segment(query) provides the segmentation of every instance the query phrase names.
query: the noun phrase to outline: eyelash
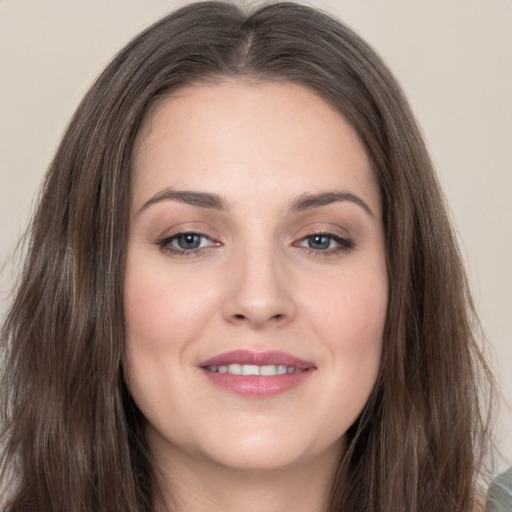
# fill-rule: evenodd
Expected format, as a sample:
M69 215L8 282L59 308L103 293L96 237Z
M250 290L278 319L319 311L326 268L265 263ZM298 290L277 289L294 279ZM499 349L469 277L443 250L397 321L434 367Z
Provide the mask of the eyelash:
M337 255L341 253L349 253L355 248L355 244L352 239L341 237L338 233L324 232L315 232L305 236L300 239L299 243L294 244L295 246L302 247L315 256L324 256L324 257ZM306 242L311 239L316 237L325 237L337 244L337 247L321 250L301 245L302 242Z
M156 243L160 248L165 253L184 258L196 256L200 255L203 251L221 244L214 240L208 235L204 233L192 231L184 231L176 233L171 236L164 238ZM350 239L342 237L337 234L328 232L314 232L303 237L297 242L293 244L296 247L301 247L307 250L311 255L323 257L333 256L342 253L350 253L355 247L354 241ZM182 236L193 236L208 240L212 244L202 247L201 246L191 249L182 249L174 247L171 244ZM337 244L337 247L321 250L301 245L305 242L315 237L325 237Z
M191 257L199 255L204 250L210 248L211 245L190 249L182 249L174 247L170 244L181 237L188 236L196 236L208 240L213 243L213 245L218 245L220 244L211 238L211 237L204 233L192 231L185 231L176 233L157 242L157 244L163 252L180 257Z

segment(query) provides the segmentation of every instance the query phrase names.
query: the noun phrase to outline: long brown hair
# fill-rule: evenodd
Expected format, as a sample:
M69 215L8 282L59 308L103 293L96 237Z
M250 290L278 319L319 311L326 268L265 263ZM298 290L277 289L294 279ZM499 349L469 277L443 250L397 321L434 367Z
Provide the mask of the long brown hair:
M448 214L424 143L400 87L376 53L349 28L319 11L291 3L270 4L248 12L228 3L206 2L187 6L156 23L129 43L98 78L76 111L47 174L27 238L26 262L2 332L4 367L2 386L1 478L9 491L4 511L153 512L156 487L149 453L142 433L143 419L128 393L123 376L124 343L123 282L130 187L130 162L134 138L149 108L168 92L190 84L234 78L292 82L312 89L336 109L354 126L371 160L383 199L389 282L389 305L381 370L375 388L361 416L348 432L348 445L332 487L330 512L469 512L474 506L476 477L483 461L488 433L487 413L480 392L492 379L477 345L478 326Z

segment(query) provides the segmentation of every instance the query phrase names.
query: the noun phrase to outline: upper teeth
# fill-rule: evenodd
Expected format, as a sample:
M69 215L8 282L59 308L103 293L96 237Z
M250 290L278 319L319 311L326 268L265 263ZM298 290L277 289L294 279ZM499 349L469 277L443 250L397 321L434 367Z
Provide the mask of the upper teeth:
M291 366L289 368L285 365L266 365L262 366L246 364L243 365L239 364L229 364L231 365L209 366L206 368L212 372L227 373L238 375L255 375L268 376L298 373L302 370Z

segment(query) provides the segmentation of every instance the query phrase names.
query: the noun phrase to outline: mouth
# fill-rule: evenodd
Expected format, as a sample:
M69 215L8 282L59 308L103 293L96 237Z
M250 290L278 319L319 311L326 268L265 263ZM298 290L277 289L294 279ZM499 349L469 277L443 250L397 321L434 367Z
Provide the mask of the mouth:
M233 375L258 376L272 376L299 373L306 371L292 366L278 365L265 365L261 366L248 364L242 364L244 365L233 363L235 364L224 365L216 366L218 365L208 366L204 368L210 372L227 373Z
M228 392L250 398L264 398L281 394L298 386L314 373L317 366L313 363L280 351L272 351L258 352L247 350L238 350L221 354L202 362L198 365L210 382Z

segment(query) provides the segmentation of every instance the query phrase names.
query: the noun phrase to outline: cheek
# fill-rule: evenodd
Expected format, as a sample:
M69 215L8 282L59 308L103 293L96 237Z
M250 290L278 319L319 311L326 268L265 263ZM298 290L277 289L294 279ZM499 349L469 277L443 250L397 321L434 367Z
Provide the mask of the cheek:
M171 335L176 349L184 338L194 339L205 319L215 307L217 300L213 293L213 287L204 287L204 281L197 275L191 275L173 271L165 261L142 261L135 250L133 255L129 255L125 280L125 313L128 343L143 346L149 349L161 349L168 348Z
M327 360L328 383L324 387L331 390L332 394L323 400L322 407L333 435L339 434L339 428L343 425L343 433L355 421L364 407L374 387L380 367L383 341L383 334L387 313L387 279L384 273L377 269L373 272L346 274L342 279L326 284L321 295L331 299L323 301L312 301L310 318L319 320L313 322L316 339L321 340L331 356Z
M309 302L310 313L308 318L317 320L312 322L320 332L317 339L329 340L329 344L332 350L346 349L348 353L359 354L363 355L367 352L374 352L381 347L383 331L387 313L387 297L388 293L387 278L384 270L380 266L359 269L336 276L329 280L324 280L322 286L316 288L314 297Z
M124 298L126 333L126 374L128 387L132 396L144 415L154 425L167 428L170 420L166 415L162 415L162 404L174 403L174 391L180 389L179 383L183 378L182 360L191 342L197 339L200 322L196 321L198 312L204 309L201 295L193 292L194 284L181 281L169 268L165 261L150 257L136 246L132 246L128 253L125 277ZM181 400L185 396L186 390L181 389Z
M364 406L374 386L379 370L381 359L384 327L387 314L387 303L388 287L384 266L378 268L368 267L361 271L345 273L339 278L325 283L320 295L322 300L311 301L309 317L315 330L315 338L321 342L330 355L327 361L332 388L337 390L336 398L354 413L353 421ZM325 407L330 407L326 402Z

